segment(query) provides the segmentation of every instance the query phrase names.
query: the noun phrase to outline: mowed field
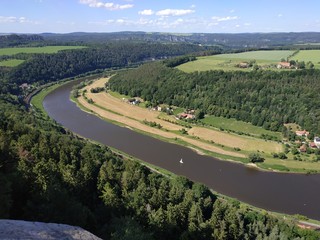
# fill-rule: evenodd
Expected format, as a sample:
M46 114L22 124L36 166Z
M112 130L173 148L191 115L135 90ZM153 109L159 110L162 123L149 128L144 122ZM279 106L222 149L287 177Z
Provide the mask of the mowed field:
M238 132L240 132L252 135L259 137L263 134L276 137L277 139L281 140L282 136L280 132L275 132L267 130L261 127L258 127L246 122L238 121L235 119L230 118L230 119L220 117L210 116L205 116L205 118L201 120L204 123L208 125L212 126L216 128Z
M286 58L295 52L291 50L272 50L270 51L255 51L245 52L233 54L226 54L216 55L217 58L230 59L235 59L248 60L246 61L253 60L261 60L266 61L279 62L282 58Z
M86 87L87 91L87 97L92 99L96 104L90 104L85 100L83 96L79 97L78 100L81 105L103 118L111 120L126 126L131 127L137 130L141 131L165 138L173 140L177 138L187 143L205 150L231 156L238 157L245 157L245 155L241 153L225 150L214 145L209 143L199 141L195 139L184 136L182 136L171 131L167 131L152 127L149 126L142 123L146 116L146 114L150 110L145 109L144 113L137 110L141 107L130 105L119 99L115 98L108 94L104 92L94 94L90 92L90 89L96 87L103 87L107 79L100 79L91 85ZM132 108L130 110L125 112L125 115L116 112L122 108L127 109L126 107ZM111 99L114 98L113 104L107 105L105 101L107 99ZM137 119L133 118L133 112L140 112L139 118ZM182 127L178 125L173 127L175 128L177 127L181 129ZM104 95L109 96L106 98L100 97ZM155 118L153 120L158 122L159 119ZM111 108L107 108L108 105Z
M308 62L309 61L310 61L314 64L316 68L320 68L320 50L301 50L300 52L291 59L295 60Z
M177 67L179 69L185 72L203 71L214 70L223 70L227 71L236 70L250 71L252 68L243 68L241 69L235 66L242 62L249 62L255 60L257 64L261 66L273 64L277 64L283 58L285 59L295 52L294 51L280 50L274 50L270 51L256 51L246 52L231 54L222 54L210 56L203 57L199 57L196 61L189 62L181 65Z
M20 53L56 53L59 51L64 50L77 49L86 48L82 46L46 46L44 47L25 47L7 48L0 48L0 56L5 55L14 55Z
M26 47L6 48L0 48L0 56L1 56L5 55L10 56L21 53L32 54L49 53L56 53L62 50L79 49L84 48L86 47L80 46L46 46L44 47ZM0 61L0 66L10 67L14 67L24 62L24 60L16 59L8 59L10 60L6 60Z
M275 142L267 141L246 136L242 136L230 133L222 132L218 130L194 126L188 130L188 135L181 135L178 131L185 127L159 119L159 116L164 113L155 111L151 111L145 108L131 105L127 103L123 100L104 92L96 93L95 94L90 92L90 88L102 87L107 80L105 79L101 79L96 81L92 84L86 87L87 91L86 95L88 99L92 99L95 104L88 104L83 97L79 97L79 101L82 105L103 117L146 132L170 139L178 138L201 149L231 156L245 157L244 153L234 151L234 148L239 148L247 153L251 151L280 152L282 151L282 145ZM162 129L153 128L142 123L143 120L159 123L164 127ZM174 116L167 116L171 117L170 121L175 122Z
M259 66L268 68L268 65L276 65L282 59L286 59L295 52L294 51L288 50L274 50L270 51L256 51L246 52L231 54L223 54L203 57L199 57L196 61L189 62L176 67L185 72L203 71L214 70L220 70L229 71L234 70L251 71L251 68L240 68L235 66L242 62L249 62L254 60ZM308 62L309 61L313 62L316 68L320 69L320 50L301 50L294 56L289 59ZM272 69L277 70L275 67Z

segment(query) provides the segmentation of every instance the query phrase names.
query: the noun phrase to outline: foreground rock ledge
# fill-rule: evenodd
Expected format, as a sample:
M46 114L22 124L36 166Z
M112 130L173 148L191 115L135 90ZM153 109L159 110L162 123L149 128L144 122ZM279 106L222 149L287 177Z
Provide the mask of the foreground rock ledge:
M72 226L64 224L49 223L37 222L32 222L17 220L0 220L0 239L33 239L37 240L52 239L59 239L92 240L102 240L89 232L81 228L76 226Z

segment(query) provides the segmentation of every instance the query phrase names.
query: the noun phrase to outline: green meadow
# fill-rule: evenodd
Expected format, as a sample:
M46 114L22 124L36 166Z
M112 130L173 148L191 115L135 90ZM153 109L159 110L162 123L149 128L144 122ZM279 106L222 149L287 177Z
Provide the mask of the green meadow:
M291 59L295 60L308 62L309 61L313 62L316 68L320 68L320 50L300 50L297 55L296 55Z
M0 66L9 67L13 67L17 66L22 63L24 62L24 60L14 59L8 59L10 60L0 61Z
M246 61L255 60L259 61L258 60L275 62L279 62L282 58L286 59L289 56L294 53L294 51L288 50L274 50L270 51L255 51L245 52L233 54L226 54L216 55L217 59L221 58L224 59L231 59L248 60Z
M78 49L85 48L82 46L47 46L43 47L25 47L7 48L0 48L0 56L5 55L14 55L20 53L58 53L56 52L63 50Z
M1 56L5 55L10 56L21 53L31 54L52 53L56 53L62 50L79 49L84 48L86 47L80 46L47 46L45 47L26 47L6 48L0 48L0 56ZM14 59L8 59L10 60L6 60L0 61L0 66L10 67L14 67L24 62L24 60Z
M198 57L196 61L189 62L176 67L185 72L203 71L214 70L219 70L230 71L234 70L251 71L251 68L240 68L236 66L238 64L242 62L246 62L255 61L261 68L266 69L272 69L277 70L276 65L281 59L286 59L295 52L292 50L273 50L269 51L256 51L246 52L231 54L222 54L202 57ZM290 59L295 60L308 62L309 61L313 62L316 68L320 69L320 50L301 50Z
M294 51L286 50L273 50L271 51L254 51L246 52L231 54L222 54L210 56L200 57L195 61L189 62L181 65L177 67L179 69L185 72L203 71L214 70L219 70L230 71L234 70L251 71L251 68L240 68L236 66L238 64L242 62L248 62L253 61L261 67L265 68L269 68L276 69L276 65L282 58L287 59L290 55L294 53Z
M226 131L229 130L237 132L242 133L253 135L257 137L261 136L262 134L276 137L278 140L282 139L282 136L280 132L275 132L267 130L261 127L255 126L249 123L230 118L231 119L220 117L210 116L206 116L205 118L201 120L201 121L207 125L213 126L213 127L226 130Z

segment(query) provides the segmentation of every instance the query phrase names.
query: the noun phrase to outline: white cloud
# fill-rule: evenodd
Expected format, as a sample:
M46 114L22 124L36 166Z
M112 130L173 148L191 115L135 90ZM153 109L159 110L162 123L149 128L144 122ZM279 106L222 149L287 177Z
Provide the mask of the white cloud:
M190 14L195 12L194 10L186 9L163 9L165 10L161 10L157 12L156 13L157 16L180 16Z
M150 9L145 9L147 10L139 11L138 14L141 15L145 15L149 16L155 14L153 13L155 12Z
M236 10L232 9L231 8L230 13L234 13L235 11Z
M283 16L284 15L280 13L279 15L278 13L278 16L279 18Z
M195 6L194 4L189 7L191 8L196 8L196 4Z
M18 17L10 16L8 17L4 16L0 16L0 23L21 23L21 24L25 23L38 24L38 22L30 20L24 17Z
M10 17L0 16L0 23L13 23L17 21L17 18L15 17L10 16L12 17Z
M110 2L106 2L106 3L98 1L99 0L80 0L79 2L82 4L88 5L89 7L98 8L105 8L109 10L121 10L131 8L135 5L132 4L125 4L123 5L117 4Z
M227 21L240 19L239 18L238 16L233 16L221 17L216 16L212 17L212 20L214 20L218 22Z

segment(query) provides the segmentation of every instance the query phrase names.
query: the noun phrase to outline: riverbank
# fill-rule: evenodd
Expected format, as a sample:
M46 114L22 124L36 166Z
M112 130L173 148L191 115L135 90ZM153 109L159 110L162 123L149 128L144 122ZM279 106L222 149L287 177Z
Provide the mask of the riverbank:
M46 110L51 117L68 129L76 134L92 140L112 147L126 153L129 156L133 156L157 167L155 169L165 169L178 175L183 175L194 181L201 182L218 192L255 206L277 212L283 212L291 214L299 213L313 218L318 219L318 196L312 189L316 189L319 176L317 175L311 176L262 172L236 164L227 163L226 161L219 161L192 152L173 144L167 144L142 135L134 133L126 128L117 127L112 124L107 123L92 115L82 111L73 103L69 100L72 84L67 84L47 95L43 103ZM174 160L179 159L183 156L184 164L182 165ZM278 200L272 201L275 195ZM291 199L289 205L287 199Z
M157 111L153 111L127 103L124 98L116 97L114 93L99 92L93 94L90 90L94 88L102 88L108 79L104 78L100 78L82 90L85 94L80 94L80 97L75 100L80 108L84 109L106 120L122 126L126 126L139 132L173 143L177 143L194 149L198 152L221 159L234 161L246 164L249 164L248 156L250 152L259 152L266 160L262 163L257 163L256 167L262 170L271 171L297 173L315 173L320 171L320 164L314 163L275 159L272 157L272 153L281 152L284 147L278 143L255 138L247 136L242 136L192 124L190 128L187 129L177 121L173 116L169 116L164 119L163 114ZM156 128L150 126L144 123L155 123L162 128ZM88 99L92 100L89 103Z

